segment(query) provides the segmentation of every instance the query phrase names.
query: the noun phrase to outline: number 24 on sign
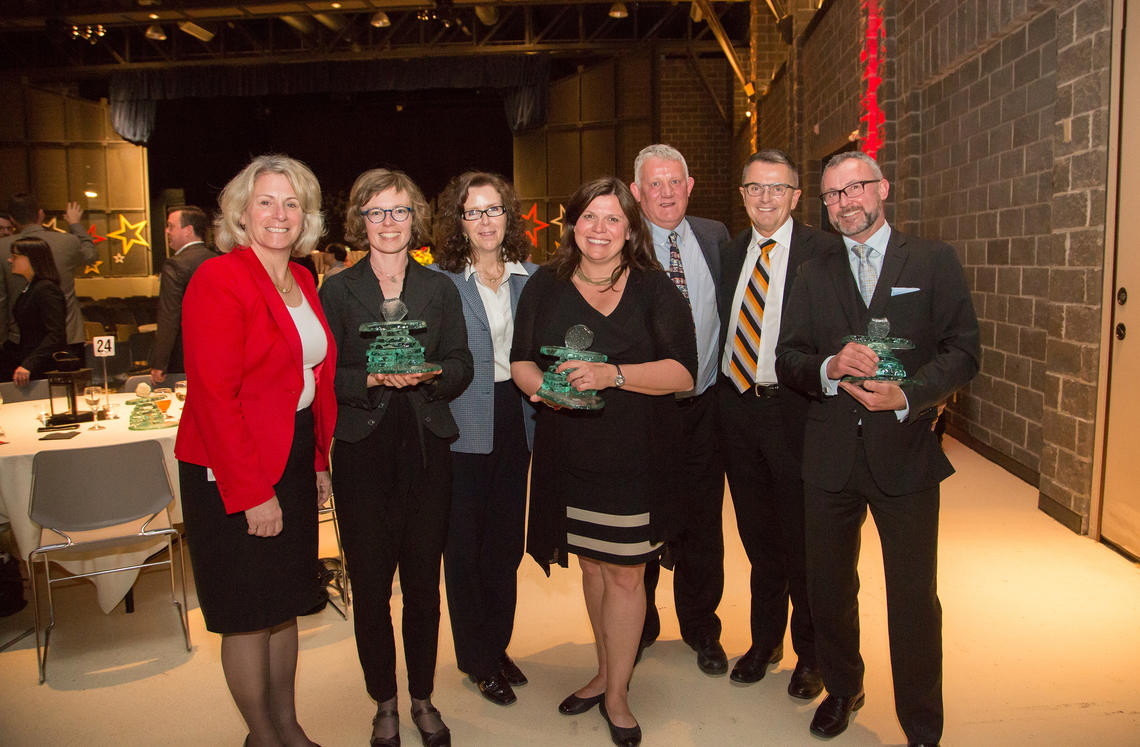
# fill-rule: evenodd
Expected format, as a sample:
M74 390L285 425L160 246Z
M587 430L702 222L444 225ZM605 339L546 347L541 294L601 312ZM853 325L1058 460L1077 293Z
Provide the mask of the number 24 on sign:
M114 357L115 353L115 336L111 335L105 336L97 336L92 339L93 347L93 353L94 357Z

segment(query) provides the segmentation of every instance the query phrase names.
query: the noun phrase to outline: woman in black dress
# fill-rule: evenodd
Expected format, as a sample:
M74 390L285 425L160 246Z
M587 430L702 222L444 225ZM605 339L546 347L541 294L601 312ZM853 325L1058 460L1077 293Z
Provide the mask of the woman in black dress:
M577 390L598 390L606 406L598 411L574 411L539 408L532 466L528 551L546 570L553 561L565 565L568 553L578 555L598 659L597 673L558 707L563 714L579 714L600 703L615 744L638 745L642 733L629 707L627 692L645 613L643 578L645 560L658 556L677 519L673 490L678 481L670 471L668 453L680 432L675 407L660 396L691 389L697 363L694 327L686 301L653 258L649 233L628 187L610 176L584 184L568 202L558 256L535 274L522 293L516 317L511 369L514 380L524 392L533 396L542 383L542 371L554 361L539 352L543 345L563 345L567 328L583 323L595 333L590 349L608 355L605 363L573 361L560 365L559 371L570 369L569 382Z
M198 596L207 629L222 634L221 659L229 690L249 729L248 745L313 745L297 722L294 699L298 644L297 616L313 609L322 599L316 564L318 542L317 510L329 497L328 455L336 413L333 384L337 355L309 273L288 260L293 250L311 251L323 231L319 185L310 168L291 158L274 155L257 157L222 189L216 236L223 255L206 260L194 274L184 295L182 321L188 390L176 444L184 519Z
M368 251L368 258L324 281L320 293L340 355L336 378L338 411L333 458L333 482L347 567L352 575L356 644L368 692L378 703L370 744L389 747L400 744L397 704L396 653L390 606L394 574L399 569L403 608L403 645L413 720L425 745L439 747L450 744L450 733L432 702L440 612L440 563L447 535L451 488L449 444L459 433L447 404L470 383L473 371L459 293L447 276L420 266L409 254L429 237L430 211L418 187L405 173L377 168L360 175L351 189L345 224L347 241ZM426 361L441 365L441 371L405 374L367 372L367 349L372 339L360 333L361 324L385 321L380 311L385 299L401 299L407 307L407 319L427 322L414 336L423 345Z
M44 240L33 238L19 238L12 245L9 258L12 274L24 277L28 284L16 298L11 312L20 332L20 340L12 355L14 368L12 379L18 386L25 386L31 378L42 378L43 373L52 368L53 354L66 349L66 304L59 282L60 277L49 246Z

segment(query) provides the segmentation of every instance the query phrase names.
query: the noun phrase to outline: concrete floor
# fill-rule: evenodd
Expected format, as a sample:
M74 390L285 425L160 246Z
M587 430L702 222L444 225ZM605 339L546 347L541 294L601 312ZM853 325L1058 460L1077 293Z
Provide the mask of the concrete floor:
M939 584L944 616L946 745L1139 745L1140 739L1140 574L1136 565L1103 546L1069 532L1036 509L1037 491L950 439L946 450L960 472L943 485ZM187 654L159 572L140 579L136 614L125 616L121 605L109 615L99 613L90 587L82 582L59 593L60 620L55 631L46 685L37 685L34 645L28 637L0 655L0 745L240 745L246 730L225 689L219 661L219 637L205 631L195 601L191 600L193 651ZM531 680L507 709L488 704L455 668L450 631L444 612L434 699L459 745L607 745L609 734L596 710L576 718L558 715L555 705L589 677L594 655L576 570L556 570L550 580L527 558L519 573L520 602L511 653ZM784 663L760 683L745 688L699 673L693 652L679 640L668 573L658 593L664 632L636 670L630 698L649 745L818 745L807 728L817 703L800 704L784 692L795 662L789 639ZM297 698L301 722L314 740L326 746L366 744L375 707L364 691L350 624L328 609L302 621ZM873 522L867 521L863 542L861 612L867 702L836 745L904 744L894 713L889 669L881 556ZM723 643L731 659L748 649L748 566L736 534L730 501L725 502L727 584L720 612L724 625ZM30 610L0 620L0 642L30 626ZM401 693L404 744L420 743ZM321 548L331 553L331 532Z

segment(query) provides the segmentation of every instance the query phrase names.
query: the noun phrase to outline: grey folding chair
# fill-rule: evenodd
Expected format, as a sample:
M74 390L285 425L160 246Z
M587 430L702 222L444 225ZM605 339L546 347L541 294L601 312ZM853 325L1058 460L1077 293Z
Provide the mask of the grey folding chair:
M320 524L331 522L336 540L338 557L320 558L322 577L323 583L338 592L347 610L351 603L348 577L340 535L335 504L335 496L331 496L328 502L318 513ZM330 603L339 614L346 619L346 613L330 600Z
M0 395L5 403L10 403L44 399L49 398L49 385L47 379L33 379L25 387L18 386L13 382L6 382L0 383Z
M41 545L30 552L28 558L40 685L45 681L49 640L55 623L52 584L67 580L160 566L169 566L171 601L178 611L187 651L191 650L186 601L186 574L182 542L177 543L181 602L176 596L176 584L174 544L179 537L174 528L153 529L148 526L174 500L161 446L154 440L62 451L42 451L34 456L29 516L33 521L60 536L60 541ZM140 563L52 578L49 560L66 560L68 555L95 550L121 550L124 545L153 543L158 538L166 541L166 560L154 560L157 554ZM41 644L40 613L36 567L36 560L41 560L46 581L49 619ZM87 540L71 536L91 530L106 530L114 535Z

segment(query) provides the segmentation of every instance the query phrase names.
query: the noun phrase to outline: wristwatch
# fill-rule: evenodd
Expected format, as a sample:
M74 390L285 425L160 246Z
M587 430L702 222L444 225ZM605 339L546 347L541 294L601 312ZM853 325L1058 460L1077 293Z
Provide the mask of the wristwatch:
M614 387L620 388L624 386L626 380L624 376L621 371L620 365L614 363L617 373L614 382Z

